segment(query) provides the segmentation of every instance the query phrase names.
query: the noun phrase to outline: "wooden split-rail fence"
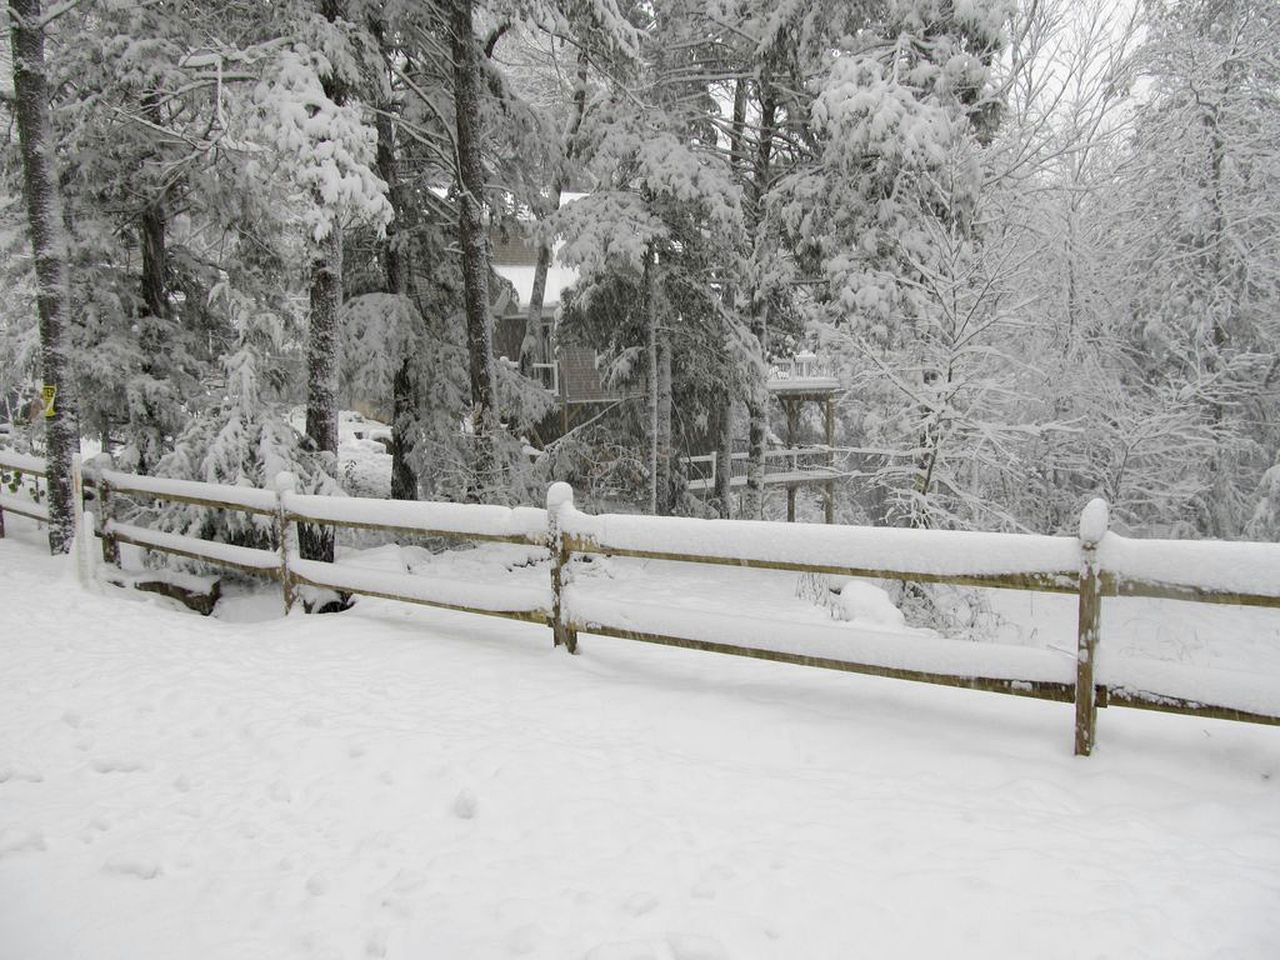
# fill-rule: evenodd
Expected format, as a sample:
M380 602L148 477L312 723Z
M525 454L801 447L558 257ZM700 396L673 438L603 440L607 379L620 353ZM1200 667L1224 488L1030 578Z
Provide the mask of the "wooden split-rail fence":
M1096 500L1086 509L1077 538L610 515L592 516L577 510L568 484L552 484L544 509L301 495L291 474L280 474L274 490L142 476L113 471L98 457L83 472L84 507L93 511L104 562L118 565L120 543L280 581L286 613L304 586L542 624L552 629L554 644L577 653L579 632L777 662L1075 704L1074 753L1087 756L1094 748L1098 708L1116 706L1280 726L1280 678L1258 698L1149 688L1097 675L1098 649L1104 597L1131 597L1280 608L1280 580L1262 580L1280 565L1280 545L1128 540L1106 532L1106 505ZM840 633L837 643L806 642L804 626L775 622L762 632L753 621L725 616L742 635L699 636L668 616L656 616L654 629L645 629L643 604L575 602L572 574L574 558L594 555L1073 595L1078 598L1077 653L1071 666L1051 652L994 644L893 638L898 646L872 645L860 651L854 630ZM298 523L380 531L402 537L431 537L506 542L549 550L549 590L454 582L303 559L298 552ZM118 520L120 500L136 503L174 502L256 515L272 527L275 549L250 548L150 529ZM1204 561L1220 548L1251 551L1259 560L1244 576L1248 590L1212 576ZM4 512L47 521L46 505L0 487L0 538L4 535ZM1155 554L1178 575L1143 576L1128 559L1113 569L1104 562L1110 542L1116 556ZM44 462L0 450L0 476L43 478ZM1002 664L1001 648L1019 655Z

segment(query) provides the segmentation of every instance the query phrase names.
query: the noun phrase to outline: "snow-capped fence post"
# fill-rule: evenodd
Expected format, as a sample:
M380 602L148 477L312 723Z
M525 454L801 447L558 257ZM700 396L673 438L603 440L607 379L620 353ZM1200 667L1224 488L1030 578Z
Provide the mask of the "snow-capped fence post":
M1102 597L1102 574L1097 557L1097 546L1106 534L1109 523L1109 509L1106 501L1095 497L1081 513L1079 528L1081 563L1079 582L1077 668L1075 699L1075 756L1089 756L1095 743L1097 708L1096 689L1094 677L1097 645L1099 637Z
M114 517L111 485L105 474L114 467L111 455L105 452L94 458L92 463L94 484L97 493L98 503L97 515L101 541L102 558L104 563L119 567L120 563L119 546L110 525Z
M577 653L577 631L571 628L565 617L563 607L563 572L569 558L563 535L561 519L562 511L573 510L573 490L567 482L557 482L550 485L547 492L546 506L549 528L548 545L551 551L552 569L552 616L553 642L555 646L563 645L569 653Z
M297 482L295 475L287 471L283 471L276 475L275 486L277 505L274 519L275 535L280 557L279 577L282 589L284 607L286 615L290 612L295 601L295 591L289 565L290 556L298 551L296 525L288 522L286 500L287 495L296 492Z

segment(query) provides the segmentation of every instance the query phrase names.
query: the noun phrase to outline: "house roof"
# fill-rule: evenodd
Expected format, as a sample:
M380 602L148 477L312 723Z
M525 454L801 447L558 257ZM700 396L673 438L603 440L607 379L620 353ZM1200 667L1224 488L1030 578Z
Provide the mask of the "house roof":
M498 262L495 251L494 272L514 285L519 301L519 313L526 309L531 299L536 266ZM553 265L548 268L543 301L543 309L553 308L560 303L563 291L576 281L578 274L575 268Z

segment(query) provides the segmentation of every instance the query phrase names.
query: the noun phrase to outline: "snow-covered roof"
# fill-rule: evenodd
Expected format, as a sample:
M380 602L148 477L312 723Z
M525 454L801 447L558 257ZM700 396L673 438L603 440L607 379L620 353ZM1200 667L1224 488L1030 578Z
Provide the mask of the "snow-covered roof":
M492 269L500 276L512 283L516 290L521 308L527 307L531 299L536 267L528 265L495 264ZM575 268L553 265L548 268L543 304L546 309L560 304L562 292L577 280L578 273Z

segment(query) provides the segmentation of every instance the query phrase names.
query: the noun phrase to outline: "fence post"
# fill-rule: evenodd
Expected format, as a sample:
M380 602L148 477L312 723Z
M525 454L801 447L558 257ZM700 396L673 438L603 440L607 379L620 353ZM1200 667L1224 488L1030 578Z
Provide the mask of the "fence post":
M1085 508L1081 515L1079 527L1081 558L1079 585L1077 669L1075 699L1075 756L1090 756L1095 742L1097 709L1095 675L1096 654L1099 636L1102 598L1102 578L1097 556L1097 547L1105 535L1109 524L1109 509L1105 500L1095 497Z
M93 460L94 480L98 498L98 524L101 537L102 558L104 563L120 566L120 558L118 542L110 529L110 525L114 518L113 504L110 484L105 475L114 466L110 454L104 452Z
M285 615L289 614L297 598L289 567L289 556L297 551L296 525L288 522L286 496L297 491L297 477L288 471L282 471L275 477L275 489L277 501L274 523L277 545L280 555L279 577L281 582Z
M573 509L573 491L569 484L557 481L548 487L546 505L549 528L549 545L552 563L552 613L553 645L558 646L563 645L570 654L577 653L577 631L571 628L564 615L562 600L563 588L563 571L569 560L561 526L562 511Z

